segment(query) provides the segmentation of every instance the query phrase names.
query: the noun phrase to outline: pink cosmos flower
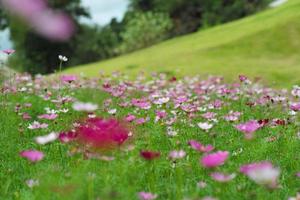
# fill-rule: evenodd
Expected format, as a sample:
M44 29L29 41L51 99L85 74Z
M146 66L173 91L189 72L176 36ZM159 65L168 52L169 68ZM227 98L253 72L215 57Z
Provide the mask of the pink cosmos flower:
M212 112L208 112L201 115L201 116L206 119L210 120L214 118L216 115L217 114Z
M43 129L48 127L48 124L44 123L40 123L36 121L35 121L31 124L29 124L28 129L32 129L30 130L37 129Z
M26 158L30 161L34 163L35 162L37 162L43 159L44 155L42 152L34 150L28 150L20 152L20 156Z
M127 122L131 122L135 120L136 118L134 115L130 114L128 114L125 118L125 119Z
M14 51L16 50L9 49L5 49L7 50L2 50L2 52L8 55L10 55L16 52Z
M290 105L290 109L294 111L300 111L300 103L293 103Z
M201 162L202 165L207 168L211 168L219 166L224 164L224 163L228 157L229 156L229 152L227 151L219 151L215 153L208 154L202 157Z
M280 174L280 170L277 168L273 167L272 163L265 161L262 162L249 164L247 165L245 165L240 168L240 172L246 175L252 180L258 184L263 185L269 188L276 188L277 186L277 180Z
M62 75L60 78L60 80L64 82L69 83L73 82L77 80L77 76L73 75Z
M236 112L230 111L229 114L224 116L224 119L227 121L232 121L230 122L234 121L237 121L239 118L241 114L240 112Z
M147 101L143 99L132 99L131 102L133 105L142 109L147 110L151 108L151 106L150 102Z
M226 182L230 181L236 177L236 174L230 174L230 175L217 172L213 172L215 173L211 173L210 176L215 180L219 182Z
M246 81L248 78L244 75L239 75L239 80L242 82Z
M193 149L197 151L206 153L211 151L215 148L211 145L203 146L202 144L195 140L190 140L188 143Z
M39 115L38 118L40 119L44 119L53 120L57 118L58 116L59 115L53 113L51 114L47 114Z
M91 118L93 119L88 119L78 127L77 127L75 131L77 135L77 141L82 144L95 149L104 150L114 148L119 146L123 144L132 134L128 129L124 123L115 119Z
M139 125L146 123L147 119L143 118L139 118L135 120L135 122L138 126Z
M248 122L237 125L234 127L245 134L246 139L251 139L253 137L253 133L260 128L261 128L261 125L255 120L252 120L248 121Z
M169 154L169 158L174 159L180 159L185 157L186 153L185 151L181 150L178 151L174 150L173 152L172 150Z
M24 113L23 112L22 117L24 120L28 120L32 118L31 117L28 113Z
M157 194L153 194L148 192L142 192L144 191L138 193L138 195L139 199L142 200L153 200L157 198L159 196Z
M292 91L291 92L292 96L296 97L300 97L300 86L296 85L294 85Z

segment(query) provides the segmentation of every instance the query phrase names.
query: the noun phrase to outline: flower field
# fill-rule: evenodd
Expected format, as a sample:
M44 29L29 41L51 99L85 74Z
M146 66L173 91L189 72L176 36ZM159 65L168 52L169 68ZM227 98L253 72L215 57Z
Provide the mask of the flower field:
M95 78L87 78L71 75L63 75L57 78L39 76L33 77L27 74L17 74L4 82L1 93L0 156L0 193L1 199L118 199L125 200L140 199L144 200L159 199L163 200L170 199L190 200L207 199L297 199L300 183L300 132L299 128L300 94L300 86L284 89L274 89L265 87L256 80L250 80L242 74L230 83L225 83L222 77L185 77L179 78L161 73L140 74L133 80L120 73L113 73L109 75L100 75Z

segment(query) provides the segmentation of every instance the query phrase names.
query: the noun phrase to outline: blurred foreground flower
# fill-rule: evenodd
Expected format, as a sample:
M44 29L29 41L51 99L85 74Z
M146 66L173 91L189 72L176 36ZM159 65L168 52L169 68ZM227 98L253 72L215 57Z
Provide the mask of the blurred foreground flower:
M248 139L252 139L253 137L253 133L260 128L261 128L261 125L255 120L252 120L248 121L248 122L236 125L235 128L244 133L247 140Z
M43 152L38 151L34 150L25 150L27 151L22 151L20 154L20 156L26 158L30 161L33 162L37 162L43 159L44 155Z
M74 31L74 24L70 17L63 13L54 11L48 7L47 2L44 0L0 0L2 6L8 10L12 14L17 16L24 21L39 34L49 39L59 41L65 41L69 39L72 35Z
M276 188L277 186L277 180L280 174L280 172L279 168L277 168L273 167L272 163L268 162L264 161L266 162L254 163L242 166L240 169L241 172L246 175L252 180L258 184L263 185L269 188Z
M204 167L209 168L216 167L224 164L224 163L228 157L229 156L229 152L227 151L218 151L218 152L205 155L201 160L201 163Z
M77 137L78 142L94 149L104 150L114 148L119 146L123 144L131 135L131 133L124 123L115 119L92 118L87 120L83 123L75 130Z

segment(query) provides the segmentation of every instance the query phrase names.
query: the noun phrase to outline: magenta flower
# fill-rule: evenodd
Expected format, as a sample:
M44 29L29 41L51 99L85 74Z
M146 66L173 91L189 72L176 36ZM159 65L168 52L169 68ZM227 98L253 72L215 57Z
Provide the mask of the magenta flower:
M2 50L2 52L8 55L10 55L16 52L14 51L16 50L9 49L5 49L7 50Z
M226 182L230 181L236 177L236 174L230 174L230 175L217 172L213 172L215 173L211 173L210 176L215 180L219 182Z
M76 132L70 131L68 132L61 132L58 137L58 139L59 139L61 143L68 143L75 140L77 137L77 136Z
M195 140L190 140L188 143L193 149L200 152L204 152L204 153L212 151L214 148L212 145L203 146L202 144Z
M235 128L244 133L246 138L249 139L251 139L253 137L253 133L260 128L261 128L261 125L255 120L251 120L249 121L235 126Z
M42 152L34 150L28 150L20 152L20 156L26 158L30 161L34 163L35 162L37 162L43 159L44 155Z
M115 119L106 119L96 118L92 118L87 120L78 127L75 131L77 135L77 140L82 144L92 148L97 149L104 150L114 148L123 144L130 136L132 134L125 125L125 124Z
M144 150L140 152L140 156L147 160L152 160L160 157L160 152L150 151Z
M244 75L239 75L239 80L242 82L246 81L248 78Z
M263 185L269 188L276 188L277 186L277 180L280 174L280 170L277 168L273 167L272 163L265 161L262 162L249 164L247 165L245 165L240 168L240 172L246 175L252 180L258 184Z
M206 168L211 168L219 166L224 164L224 163L228 157L229 156L229 152L227 151L219 151L215 153L208 154L202 157L201 162L202 165Z
M40 119L44 119L53 120L57 118L59 116L56 114L42 114L44 115L39 115L38 118Z
M157 194L153 194L148 192L139 192L138 195L139 199L142 200L153 200L157 198Z

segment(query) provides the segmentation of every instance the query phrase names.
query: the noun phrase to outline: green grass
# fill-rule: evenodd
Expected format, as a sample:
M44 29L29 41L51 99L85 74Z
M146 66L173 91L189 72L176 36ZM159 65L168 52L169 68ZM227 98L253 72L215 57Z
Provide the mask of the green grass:
M169 73L179 75L189 75L200 74L204 75L213 74L222 75L230 81L239 74L246 74L252 77L262 77L268 84L278 86L290 86L293 84L299 84L300 62L300 0L289 0L286 4L234 22L200 31L196 33L172 39L153 46L149 48L140 50L129 54L103 61L67 69L64 73L78 74L83 73L88 76L96 76L100 70L108 73L118 70L134 76L140 71L151 72L156 71Z
M296 136L298 128L294 122L286 126L266 127L256 132L253 140L245 140L243 134L234 128L232 123L223 120L222 116L232 110L243 112L240 123L252 119L276 118L285 119L289 118L287 112L277 105L248 107L244 103L255 99L257 95L243 96L239 101L233 101L226 97L217 97L215 93L209 94L211 100L220 99L228 104L219 110L212 110L218 114L218 122L208 134L197 127L191 127L188 122L179 121L174 126L178 131L178 136L174 137L166 136L166 125L153 123L154 111L161 108L154 106L148 111L138 111L137 116L149 116L151 121L143 125L134 127L135 138L130 143L136 147L133 151L116 150L107 154L115 156L115 160L109 162L83 158L82 154L68 157L68 151L72 150L73 145L56 142L42 146L35 143L33 137L55 131L69 130L73 123L86 115L73 111L70 102L61 106L71 110L65 114L59 114L59 118L53 122L46 121L50 126L45 130L28 130L28 124L37 119L37 115L45 113L44 108L59 109L54 103L41 99L40 94L45 94L44 90L46 86L53 94L53 100L57 96L57 92L51 88L51 83L32 93L28 92L9 94L4 102L8 102L8 106L1 107L0 112L0 181L0 199L19 199L23 200L40 199L71 199L86 199L90 200L99 199L113 199L132 200L137 199L137 191L149 191L159 195L158 200L181 200L185 198L197 199L206 196L213 196L223 200L255 199L262 200L269 200L286 199L290 196L294 196L299 189L300 179L295 177L295 173L300 170L299 151L300 143ZM186 143L191 139L195 139L207 144L211 144L218 150L226 150L230 152L230 156L224 165L215 170L227 173L237 173L237 178L227 183L218 183L209 177L210 170L204 169L199 163L202 154L198 153L190 148ZM256 184L237 171L241 165L262 160L268 160L281 169L280 188L273 190L269 190ZM132 107L122 108L116 104L122 100L96 89L85 89L76 88L62 91L64 95L70 95L81 101L97 103L100 107L96 114L102 117L108 117L107 111L108 107L103 105L104 100L112 98L113 102L108 108L118 108L116 118L122 118L129 113L134 113L136 109ZM32 164L17 154L24 149L36 149L45 152L45 159L38 163ZM161 158L150 162L144 160L138 155L141 149L161 151ZM174 163L167 158L169 151L183 149L188 155L184 158ZM31 120L25 121L14 111L17 104L23 105L30 102L33 106L29 108L22 107L20 113L27 112L32 116ZM40 185L31 189L24 182L29 179L39 179ZM194 124L204 120L200 116L201 112L196 112L197 116L190 122ZM207 187L203 189L196 187L199 181L207 182ZM178 115L180 119L188 119L182 110ZM277 137L273 142L268 141L272 136ZM171 108L166 107L168 112L175 109L170 104ZM130 100L132 95L125 99ZM19 84L19 88L25 85Z

